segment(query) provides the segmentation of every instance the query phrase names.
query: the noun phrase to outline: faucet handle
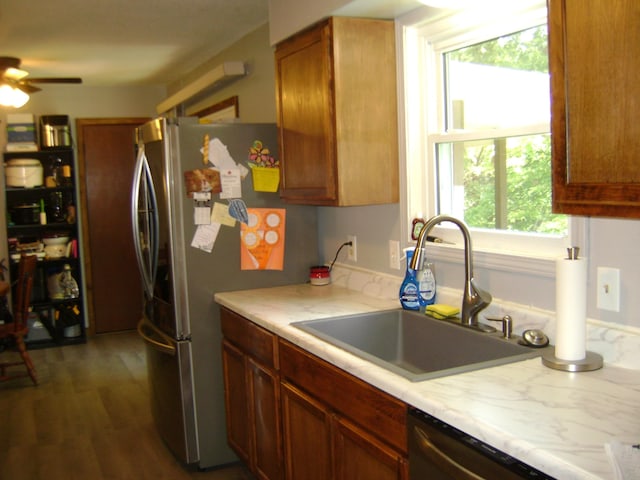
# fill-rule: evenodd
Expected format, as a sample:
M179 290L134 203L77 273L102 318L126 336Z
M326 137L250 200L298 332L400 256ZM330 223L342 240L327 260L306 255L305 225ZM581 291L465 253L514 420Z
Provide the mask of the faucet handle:
M505 317L499 318L484 318L489 321L502 322L502 327L503 337L508 339L512 337L513 324L512 317L508 315L503 316Z

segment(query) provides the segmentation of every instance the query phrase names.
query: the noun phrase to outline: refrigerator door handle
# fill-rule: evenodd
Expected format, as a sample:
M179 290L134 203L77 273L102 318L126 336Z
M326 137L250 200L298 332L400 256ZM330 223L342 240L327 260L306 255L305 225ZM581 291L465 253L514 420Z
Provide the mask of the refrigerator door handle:
M158 231L157 204L149 167L143 144L138 147L138 153L134 173L131 198L131 216L135 254L142 277L145 290L148 298L153 298L153 285L157 268L158 246ZM148 237L149 257L147 263L144 256L141 233L146 233ZM141 213L145 215L145 222L146 232L141 232ZM142 205L140 196L144 181L144 205Z
M176 356L176 348L173 340L169 336L165 334L151 323L144 318L142 318L137 325L138 334L142 337L145 342L157 350L161 352L172 356Z

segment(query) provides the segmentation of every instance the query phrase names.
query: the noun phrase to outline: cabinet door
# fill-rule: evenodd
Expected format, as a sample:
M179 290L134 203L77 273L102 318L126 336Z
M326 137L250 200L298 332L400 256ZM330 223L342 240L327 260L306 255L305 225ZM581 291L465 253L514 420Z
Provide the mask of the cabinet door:
M282 383L282 412L283 412L286 478L290 480L325 480L333 478L331 447L331 416L324 406L288 383Z
M230 446L246 464L250 465L251 439L251 423L247 371L244 354L225 340L223 344L223 371L225 394L227 437Z
M640 14L637 0L549 0L549 47L552 101L553 175L553 208L555 212L585 215L627 217L640 217L640 171L637 160L640 155L640 84L637 77L640 70Z
M283 478L283 462L280 408L279 378L270 371L248 357L248 366L252 401L255 454L253 459L255 472L258 478L274 480Z
M336 480L405 480L408 475L408 468L406 460L398 453L343 418L337 417L335 423L335 445L334 449L335 455L334 460L335 464Z
M357 424L366 427L370 434L374 435L401 453L407 453L406 414L406 404L342 370L288 342L281 339L279 344L280 372L282 378L296 385L333 411L337 412Z
M332 73L328 24L324 23L278 45L275 55L276 67L276 92L281 168L281 194L284 198L302 203L306 202L332 204L337 198L335 171L335 131L333 118Z

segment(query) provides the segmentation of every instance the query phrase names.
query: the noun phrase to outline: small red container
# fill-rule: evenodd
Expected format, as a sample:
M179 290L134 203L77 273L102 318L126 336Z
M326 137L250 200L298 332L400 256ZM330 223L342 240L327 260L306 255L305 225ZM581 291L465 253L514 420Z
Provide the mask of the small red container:
M310 283L317 286L326 285L330 283L330 270L328 266L314 266L310 267L310 273L309 277L310 279Z

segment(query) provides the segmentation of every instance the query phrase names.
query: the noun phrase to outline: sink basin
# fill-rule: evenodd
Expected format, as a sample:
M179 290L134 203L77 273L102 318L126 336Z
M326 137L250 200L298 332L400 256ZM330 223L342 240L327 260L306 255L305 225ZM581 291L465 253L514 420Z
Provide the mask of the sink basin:
M540 356L544 349L532 348L518 344L516 339L503 339L500 333L491 334L479 332L447 321L437 320L418 312L395 309L385 311L297 322L291 325L415 382L514 362Z

